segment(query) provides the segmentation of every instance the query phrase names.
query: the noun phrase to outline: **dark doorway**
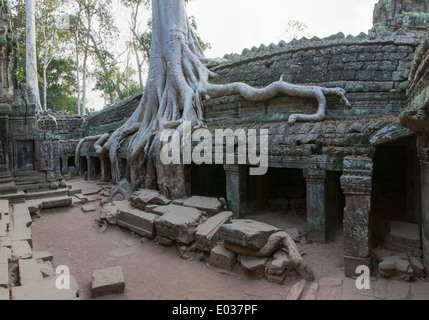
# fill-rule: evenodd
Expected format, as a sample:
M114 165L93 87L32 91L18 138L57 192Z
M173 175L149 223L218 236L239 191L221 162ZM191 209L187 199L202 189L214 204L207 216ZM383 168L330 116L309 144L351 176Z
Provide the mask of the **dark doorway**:
M191 174L191 194L193 195L222 198L220 197L226 198L226 175L224 170L223 165L205 165L207 164L199 165L193 164L190 166Z
M306 187L305 180L303 176L303 171L299 169L277 168L269 168L267 173L262 176L248 176L247 190L248 208L254 210L258 210L269 209L273 211L284 211L293 207L293 209L304 209L306 200Z
M25 141L17 141L17 147L18 169L20 170L33 170L34 168L34 141L32 140L27 140Z

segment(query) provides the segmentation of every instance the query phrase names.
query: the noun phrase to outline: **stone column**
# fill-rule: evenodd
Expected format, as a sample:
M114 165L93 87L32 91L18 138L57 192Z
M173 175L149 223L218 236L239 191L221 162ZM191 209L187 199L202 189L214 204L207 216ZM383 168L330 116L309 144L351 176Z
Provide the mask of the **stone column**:
M9 120L8 116L11 111L11 108L9 104L4 103L0 103L0 159L0 165L4 166L9 169L9 158L8 154L9 146Z
M421 201L422 223L423 226L422 231L423 254L425 265L428 270L429 266L429 138L429 134L426 134L426 138L422 137L419 137L418 144L418 154L420 163L421 171Z
M91 171L93 168L90 157L88 156L86 156L87 166L87 181L91 181Z
M307 232L312 241L318 243L325 243L327 230L326 221L326 171L318 169L306 169L304 172L304 177L306 181L307 189Z
M233 212L233 218L239 218L245 215L246 209L245 205L246 199L246 190L247 168L246 166L234 165L224 165L226 176L227 202L229 210Z
M103 157L98 158L100 159L101 176L100 181L103 182L107 182L106 179L106 173L105 162Z
M341 180L341 186L344 192L346 199L346 206L344 210L344 219L343 223L344 235L344 252L345 274L348 277L356 277L356 267L364 265L371 269L371 263L370 259L371 253L371 235L370 224L371 202L372 180L373 164L371 159L367 158L344 158L344 171Z

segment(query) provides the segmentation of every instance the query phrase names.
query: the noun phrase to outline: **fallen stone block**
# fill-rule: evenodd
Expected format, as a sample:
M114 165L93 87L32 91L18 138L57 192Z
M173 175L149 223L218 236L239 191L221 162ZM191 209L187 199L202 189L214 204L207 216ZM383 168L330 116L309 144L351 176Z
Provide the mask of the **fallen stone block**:
M307 292L307 293L302 300L316 300L317 294L318 294L319 286L315 281L314 284L313 282Z
M413 273L416 278L424 278L425 276L425 269L419 258L413 257L411 257L410 259L410 263L413 270Z
M6 301L10 300L10 292L9 288L0 288L0 301Z
M11 288L12 294L12 300L76 300L79 296L79 289L76 281L74 277L72 276L69 277L70 281L70 289L61 289L57 288L56 283L58 277L53 277L31 282L30 284L15 287Z
M288 275L288 271L285 270L281 275L267 274L266 275L267 281L270 282L276 283L281 285L282 284L283 284L285 280Z
M208 252L218 243L220 239L218 233L218 231L221 226L232 218L233 214L232 212L224 212L213 216L205 222L197 227L195 237L196 246L198 250Z
M96 211L96 207L93 205L83 205L82 208L81 208L84 213L92 212Z
M53 260L53 255L50 253L46 251L34 251L33 254L33 259L34 259L39 262L39 261L44 262L48 262L46 261L52 262Z
M172 204L177 205L184 206L184 204L186 200L187 199L175 199L177 200L173 200L172 203Z
M255 278L261 278L265 276L265 266L267 262L267 258L261 258L245 256L241 256L240 263L241 261L241 266L245 274L250 277Z
M27 241L12 241L12 261L16 261L20 259L31 259L32 257L32 250L30 246ZM3 247L2 250L3 252Z
M18 262L19 268L19 281L21 285L26 285L31 283L32 282L37 281L43 279L43 276L39 265L36 260L32 259L26 259L28 260L21 259L20 258Z
M92 271L92 280L91 287L93 297L98 297L109 294L119 294L123 293L125 288L125 284L122 267L117 267L98 270Z
M70 189L68 192L68 194L70 197L75 195L77 194L81 194L82 192L82 190L80 189Z
M155 225L155 220L159 217L153 213L149 213L135 209L124 208L120 207L117 222L119 226L127 228L141 235L150 239L154 238L156 234Z
M146 189L141 189L135 192L134 192L130 198L130 202L132 206L139 209L144 210L146 205L167 205L171 203L171 200L168 199L162 195L159 191Z
M78 199L83 204L87 202L88 198L89 197L87 197L82 194L74 194L74 197Z
M269 225L264 223L251 220L233 220L231 223L222 225L219 230L219 235L222 240L251 249L260 250L266 243L269 237L274 233L280 231L278 228Z
M300 240L300 233L298 229L296 228L285 228L283 231L287 233L295 242L299 242Z
M117 219L120 211L117 205L117 204L121 203L123 203L119 201L115 203L111 202L104 204L101 210L100 214L100 218L103 219L108 220L106 221L113 225L117 223Z
M174 240L179 243L188 244L194 241L196 229L203 214L197 209L171 205L155 208L154 212L162 215L155 220L155 223L157 235L165 237Z
M67 207L72 205L72 198L68 196L64 196L64 197L51 198L43 199L41 206L41 209L49 209L56 208Z
M210 255L210 265L211 265L218 268L227 270L232 271L235 265L237 259L237 255L234 253L226 249L221 245L218 245L211 250Z
M55 276L55 270L51 262L49 261L42 263L38 263L40 270L44 278L47 278Z
M223 211L224 209L222 203L216 198L194 196L184 201L183 205L187 207L190 207L198 209L207 213L207 215L212 216L217 214Z
M389 234L387 238L387 244L389 245L388 250L390 246L394 248L396 247L403 248L410 247L418 249L421 249L421 242L419 226L416 224L402 222L392 221L387 221L390 230Z
M413 276L413 270L409 261L401 258L397 256L391 256L387 257L384 257L382 262L379 263L379 272L381 276L385 278L389 278L397 276L403 280L410 281Z
M282 275L285 271L286 269L290 271L294 269L288 254L284 251L282 250L278 250L273 254L273 259L269 268L268 273L270 275Z
M18 204L14 206L13 219L14 226L18 226L18 225L27 227L27 228L31 226L32 222L32 219L27 205L23 204Z
M158 235L156 238L157 242L162 245L165 246L172 246L174 244L174 240L164 237Z
M0 264L0 287L3 288L8 288L9 280L9 271L8 264Z
M160 206L158 205L146 205L144 211L150 213L154 213L154 209Z
M286 300L299 300L306 285L306 280L301 280L291 288L287 296L286 295Z

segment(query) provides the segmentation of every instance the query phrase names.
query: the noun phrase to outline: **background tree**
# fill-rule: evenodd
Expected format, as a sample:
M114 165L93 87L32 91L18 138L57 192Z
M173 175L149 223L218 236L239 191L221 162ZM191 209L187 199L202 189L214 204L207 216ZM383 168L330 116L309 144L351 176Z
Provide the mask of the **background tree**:
M36 17L35 13L36 9L34 0L26 0L26 69L26 81L30 91L34 99L36 106L36 110L39 111L42 109L40 102L39 86L38 82L37 63L36 40L36 26L35 21Z
M281 37L282 37L284 41L289 42L294 39L299 39L303 37L311 38L312 36L307 25L303 22L296 20L292 19L289 19L286 26L285 30L282 33Z

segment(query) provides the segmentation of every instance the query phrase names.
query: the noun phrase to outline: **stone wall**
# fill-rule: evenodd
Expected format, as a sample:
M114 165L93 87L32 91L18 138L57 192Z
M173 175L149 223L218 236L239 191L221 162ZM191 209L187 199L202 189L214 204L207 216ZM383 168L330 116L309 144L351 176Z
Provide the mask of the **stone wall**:
M429 23L429 0L380 0L375 6L373 21L374 26L370 33L373 35L381 35L400 31L411 30L415 32L424 31Z
M72 114L66 112L50 113L46 112L38 115L38 128L40 131L51 132L57 134L59 139L65 140L72 139L78 139L83 136L83 129L85 121L85 117L80 116Z
M243 51L242 56L228 55L229 61L213 69L219 76L213 81L220 83L241 81L253 86L262 87L279 80L283 74L285 81L297 84L311 84L329 87L342 87L346 89L348 98L352 104L352 109L345 108L336 97L328 98L327 120L348 120L379 117L391 114L398 114L405 108L405 91L408 84L407 80L412 58L419 39L412 37L390 37L380 40L372 40L363 35L352 37L339 34L328 38L294 41L288 44L283 43ZM317 107L315 100L279 96L268 101L256 102L249 102L238 96L230 96L211 100L205 103L205 117L208 124L221 124L287 121L288 117L293 113L316 113Z
M111 134L124 123L125 123L139 105L142 95L141 93L123 100L116 103L98 112L91 114L87 121L85 125L84 132L84 136L90 136L102 134L107 133Z

